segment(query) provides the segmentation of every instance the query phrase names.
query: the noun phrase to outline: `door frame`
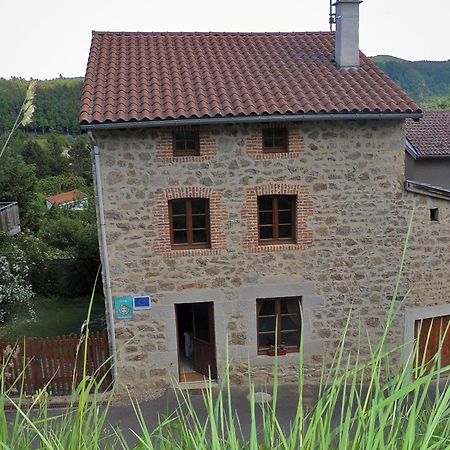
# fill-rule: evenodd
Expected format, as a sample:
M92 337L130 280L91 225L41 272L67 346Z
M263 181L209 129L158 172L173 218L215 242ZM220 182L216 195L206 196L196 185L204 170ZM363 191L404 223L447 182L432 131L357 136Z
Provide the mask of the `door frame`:
M174 303L175 315L176 337L177 350L178 376L178 380L180 380L181 370L180 363L181 355L181 351L183 350L180 346L180 335L178 315L178 306L188 304L192 306L196 304L205 303L211 304L211 320L212 318L210 330L211 345L213 348L214 359L213 363L215 369L216 377L211 379L215 381L218 377L217 360L216 331L215 320L215 308L214 301L185 301L187 302ZM192 325L194 328L194 310L192 307ZM193 369L192 369L195 372L201 374Z

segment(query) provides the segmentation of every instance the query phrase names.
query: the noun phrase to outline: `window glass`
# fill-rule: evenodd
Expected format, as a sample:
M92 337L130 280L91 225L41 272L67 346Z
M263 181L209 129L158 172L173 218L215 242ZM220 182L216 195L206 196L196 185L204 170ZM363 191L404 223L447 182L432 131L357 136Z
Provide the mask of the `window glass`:
M198 132L195 130L178 130L173 133L173 150L175 155L183 156L184 155L195 155L199 154L199 145Z
M295 242L295 230L294 225L296 197L288 195L274 195L272 196L262 196L258 197L258 218L259 240L265 243L275 243L280 240L286 243L286 241Z
M283 298L257 299L257 306L258 344L258 353L265 354L274 345L276 341L279 346L283 346L288 351L298 351L299 346L301 322L300 319L300 297L289 297Z
M272 151L287 151L287 132L286 128L263 128L262 132L263 134L263 150Z
M184 199L182 200L173 200L169 202L169 210L171 218L171 224L170 222L172 241L172 245L177 246L181 246L189 248L204 248L210 246L209 237L209 199Z

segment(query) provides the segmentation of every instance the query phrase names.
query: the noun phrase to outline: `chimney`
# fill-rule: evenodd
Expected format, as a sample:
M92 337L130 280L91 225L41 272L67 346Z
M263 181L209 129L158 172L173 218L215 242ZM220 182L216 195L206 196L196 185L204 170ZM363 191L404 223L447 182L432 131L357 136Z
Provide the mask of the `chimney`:
M359 51L359 5L363 0L337 0L335 4L336 10L336 23L335 60L337 67L343 69L360 68Z

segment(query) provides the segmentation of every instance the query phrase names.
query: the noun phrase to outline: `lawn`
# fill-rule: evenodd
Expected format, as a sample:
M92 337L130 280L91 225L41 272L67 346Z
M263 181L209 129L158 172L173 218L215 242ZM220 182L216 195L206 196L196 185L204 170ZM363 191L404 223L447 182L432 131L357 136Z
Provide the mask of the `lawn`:
M64 299L56 297L44 297L38 296L33 300L33 304L35 315L34 319L30 314L26 307L22 305L18 305L10 320L0 327L0 339L14 339L26 337L46 337L66 335L72 333L79 334L81 325L86 318L89 304L89 296L70 299ZM105 312L104 299L101 295L97 295L94 300L90 325L91 331L97 331L105 328Z

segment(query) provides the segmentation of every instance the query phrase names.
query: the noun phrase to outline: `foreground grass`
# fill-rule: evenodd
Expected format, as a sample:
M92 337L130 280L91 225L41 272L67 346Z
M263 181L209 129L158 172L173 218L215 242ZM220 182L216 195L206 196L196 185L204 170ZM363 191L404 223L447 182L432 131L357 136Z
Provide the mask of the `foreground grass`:
M289 425L279 423L277 412L278 392L278 357L274 361L273 397L270 403L257 404L255 400L255 386L249 373L249 389L251 425L249 435L244 436L241 430L240 418L235 411L231 397L230 370L227 366L217 394L211 387L205 390L203 398L207 419L201 419L188 394L177 390L178 408L172 415L161 420L155 430L148 429L138 403L133 401L134 412L140 427L135 431L137 444L130 445L125 439L120 429L113 429L108 425L107 418L111 397L106 404L100 405L98 385L94 379L85 376L82 382L74 388L69 407L58 417L49 417L45 393L36 396L30 405L25 406L22 395L18 400L12 400L3 382L7 376L8 361L4 361L0 379L0 408L8 400L13 403L15 410L14 417L8 423L2 407L0 419L0 448L5 449L59 449L63 450L96 449L119 449L236 450L302 449L337 450L381 450L450 449L450 391L445 373L450 367L441 367L439 354L428 364L419 360L415 349L404 364L395 363L399 349L387 350L386 340L399 307L397 296L407 248L405 244L391 305L387 315L385 330L381 340L372 348L370 358L362 361L358 353L349 355L345 349L351 314L344 330L331 367L322 377L317 400L311 409L305 410L302 400L304 384L303 349L300 349L298 365L298 387L299 399L293 419ZM87 340L81 340L79 349L86 354ZM256 414L259 407L263 423L258 423ZM88 314L88 324L93 302L92 298ZM86 357L82 373L86 374ZM16 382L20 391L20 380ZM407 241L411 232L410 224Z

